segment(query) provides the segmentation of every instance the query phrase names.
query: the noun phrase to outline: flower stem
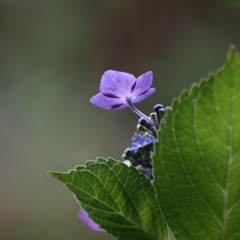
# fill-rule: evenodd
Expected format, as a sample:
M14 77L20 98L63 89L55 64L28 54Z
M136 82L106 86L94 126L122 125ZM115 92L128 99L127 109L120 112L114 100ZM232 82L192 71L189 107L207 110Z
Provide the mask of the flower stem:
M137 109L131 101L131 99L127 100L127 102L130 108L138 115L143 118L156 128L158 131L159 127L157 123L156 123L148 117L143 113Z

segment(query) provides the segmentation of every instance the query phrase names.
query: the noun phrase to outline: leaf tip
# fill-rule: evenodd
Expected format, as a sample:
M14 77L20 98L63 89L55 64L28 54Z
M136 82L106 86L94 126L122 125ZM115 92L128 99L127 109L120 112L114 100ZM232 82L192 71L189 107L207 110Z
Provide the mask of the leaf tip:
M107 161L108 161L114 164L117 164L119 162L114 159L109 157L108 156Z
M71 171L68 172L70 173L66 173L52 172L47 172L48 175L53 177L56 178L64 183L67 182L71 181L72 176L71 175Z
M93 164L97 162L93 160L87 160L86 163L86 167L84 168L89 168L91 164Z
M179 97L180 102L181 101L185 99L187 96L188 98L188 93L187 89L183 89Z
M47 172L46 174L50 176L55 177L56 175L55 176L56 172Z
M238 51L235 45L233 44L229 46L229 50L227 56L227 60L231 58L229 57L235 56L233 55L238 54Z
M75 169L76 171L80 171L86 168L86 167L81 165L79 166L75 166Z
M96 160L97 163L106 163L106 159L105 159L101 157L97 157Z
M171 105L173 110L175 110L175 109L178 105L178 99L177 98L173 98L172 103Z

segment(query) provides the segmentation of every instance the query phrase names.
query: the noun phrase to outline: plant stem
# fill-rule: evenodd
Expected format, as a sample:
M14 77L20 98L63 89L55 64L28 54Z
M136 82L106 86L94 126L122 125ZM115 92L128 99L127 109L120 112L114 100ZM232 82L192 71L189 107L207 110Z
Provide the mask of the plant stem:
M143 113L137 109L131 101L131 99L128 99L127 102L130 108L138 115L146 120L158 130L159 128L158 124L156 123L148 117Z

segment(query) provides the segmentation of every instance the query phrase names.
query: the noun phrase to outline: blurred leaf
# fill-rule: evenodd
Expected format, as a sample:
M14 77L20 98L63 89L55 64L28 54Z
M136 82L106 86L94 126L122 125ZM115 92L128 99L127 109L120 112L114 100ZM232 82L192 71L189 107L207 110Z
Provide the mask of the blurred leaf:
M166 225L155 194L154 189L150 181L146 178L144 174L140 174L134 167L130 167L120 162L110 159L106 160L99 157L96 161L88 161L86 167L80 166L68 173L62 173L50 172L48 174L62 181L73 193L77 200L83 208L96 223L103 229L122 240L127 239L135 240L169 239Z
M179 98L173 101L172 110L167 112L166 120L161 126L161 132L159 132L159 142L155 144L154 163L154 174L155 180L154 184L166 221L177 239L209 239L213 240L240 239L240 141L240 59L237 51L233 46L229 51L226 64L217 74L212 74L205 80L201 81L199 85L195 83L189 92L184 91Z

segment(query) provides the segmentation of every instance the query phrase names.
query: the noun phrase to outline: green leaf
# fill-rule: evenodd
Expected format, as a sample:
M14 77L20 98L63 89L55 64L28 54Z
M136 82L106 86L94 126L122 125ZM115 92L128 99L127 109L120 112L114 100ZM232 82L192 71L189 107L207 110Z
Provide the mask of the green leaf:
M161 131L158 136L159 140L155 145L155 150L153 159L155 180L154 184L166 221L177 239L193 239L229 240L240 239L240 59L236 49L232 46L228 54L226 64L215 74L211 74L208 78L193 86L189 92L184 91L179 98L174 100L172 106L172 111L168 110L165 122L161 124Z
M106 160L99 157L96 161L88 161L86 167L80 166L68 173L62 173L50 172L48 174L62 181L72 192L82 207L96 223L100 225L100 228L105 229L109 233L121 240L150 240L154 239L162 240L169 239L165 222L156 197L152 183L146 177L133 167L129 167L121 162L110 159Z

